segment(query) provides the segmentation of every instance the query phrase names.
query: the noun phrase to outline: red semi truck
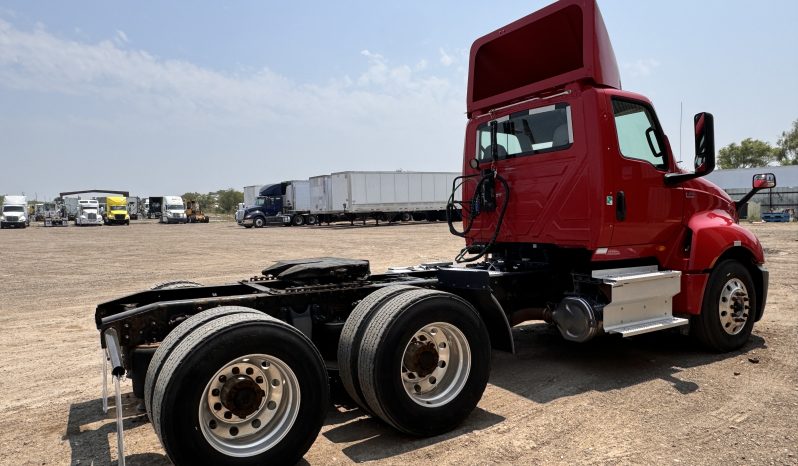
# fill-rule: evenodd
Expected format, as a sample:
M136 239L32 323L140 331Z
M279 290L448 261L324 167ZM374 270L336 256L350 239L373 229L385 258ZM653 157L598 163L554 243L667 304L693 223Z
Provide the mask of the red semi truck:
M178 281L98 305L95 315L102 345L116 377L128 374L169 457L177 464L228 464L295 463L310 447L320 430L330 400L330 384L341 384L350 398L366 412L402 432L422 436L441 434L461 423L477 405L489 379L491 349L513 352L512 326L531 319L555 323L564 339L583 342L607 333L628 337L669 328L691 334L713 352L742 348L765 309L768 280L762 247L756 237L738 224L737 208L748 200L734 202L716 186L701 178L714 168L713 118L708 112L695 116L696 170L688 174L678 167L651 103L646 97L622 90L617 65L600 12L593 0L563 0L478 39L471 48L462 177L456 179L450 210L462 209L463 223L449 222L451 231L465 239L465 247L453 263L423 265L371 275L367 261L331 258L279 261L255 277L227 285L205 286ZM752 192L776 185L772 173L754 176Z

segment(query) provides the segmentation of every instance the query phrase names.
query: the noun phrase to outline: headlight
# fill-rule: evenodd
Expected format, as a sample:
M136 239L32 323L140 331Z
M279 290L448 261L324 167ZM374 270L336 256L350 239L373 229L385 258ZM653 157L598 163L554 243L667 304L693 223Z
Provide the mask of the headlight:
M246 213L248 214L244 215L244 218L250 218L252 217L252 213Z
M0 220L4 220L3 221L5 220L5 216L4 215L0 215Z
M23 222L26 221L26 217L23 215L19 217L19 221Z

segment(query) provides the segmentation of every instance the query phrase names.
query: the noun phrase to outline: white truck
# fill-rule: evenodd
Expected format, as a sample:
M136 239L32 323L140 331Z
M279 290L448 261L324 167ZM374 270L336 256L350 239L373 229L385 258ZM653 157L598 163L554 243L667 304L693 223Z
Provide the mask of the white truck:
M161 210L160 223L187 223L187 217L185 211L185 205L181 196L164 196L161 206Z
M103 225L103 219L99 209L99 202L95 199L78 199L78 209L74 220L76 226L99 225Z
M30 225L30 219L27 210L27 198L23 195L9 195L4 198L2 209L2 213L0 213L0 228L13 228L11 227L24 228Z

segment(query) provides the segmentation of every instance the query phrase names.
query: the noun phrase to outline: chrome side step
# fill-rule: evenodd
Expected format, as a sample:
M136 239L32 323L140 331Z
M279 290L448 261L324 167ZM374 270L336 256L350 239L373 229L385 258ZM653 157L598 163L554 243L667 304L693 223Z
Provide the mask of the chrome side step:
M592 276L603 281L603 283L610 286L610 303L603 308L603 328L606 333L618 333L626 337L652 332L689 324L687 319L672 317L673 296L680 292L681 271L659 271L656 266L644 266L619 269L593 271Z
M610 328L605 327L605 331L609 333L618 333L625 337L633 336L646 333L687 325L689 321L688 319L673 317L668 317L661 319L656 319L648 321L617 325Z

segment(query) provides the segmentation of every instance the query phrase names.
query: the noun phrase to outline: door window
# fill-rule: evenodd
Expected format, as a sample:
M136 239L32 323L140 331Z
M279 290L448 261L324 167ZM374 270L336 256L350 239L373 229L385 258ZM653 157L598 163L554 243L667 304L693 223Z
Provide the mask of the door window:
M498 160L515 157L525 156L566 149L570 147L573 142L573 132L570 105L563 103L519 112L497 119L496 142L497 142L496 153ZM492 160L493 154L493 148L491 144L491 122L485 122L477 128L477 140L476 157L479 162Z
M653 165L659 170L666 170L668 165L662 137L652 110L639 103L617 99L612 99L615 123L620 151L623 156L627 158L645 161Z

